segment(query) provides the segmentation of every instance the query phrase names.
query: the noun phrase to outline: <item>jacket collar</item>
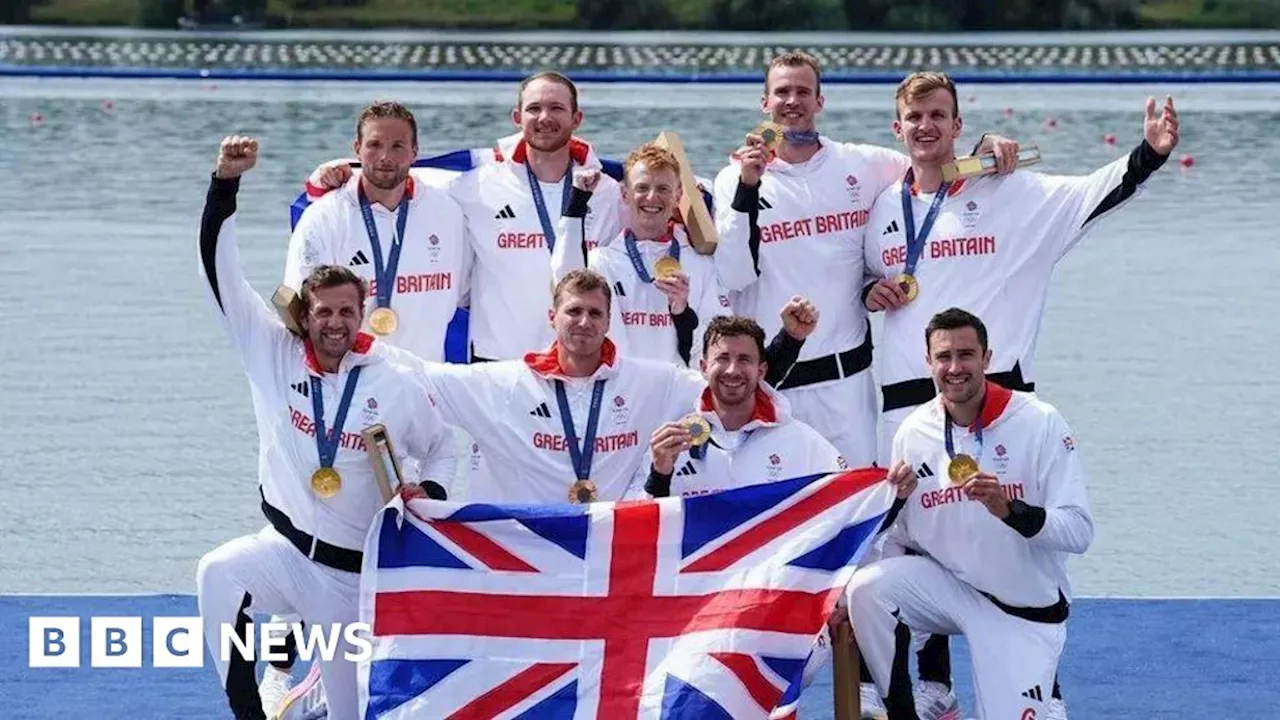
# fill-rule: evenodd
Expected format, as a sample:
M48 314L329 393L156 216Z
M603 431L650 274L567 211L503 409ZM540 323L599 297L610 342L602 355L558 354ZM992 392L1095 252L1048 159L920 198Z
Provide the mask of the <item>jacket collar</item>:
M533 373L545 379L568 379L560 365L558 352L559 348L557 340L548 349L542 352L529 352L524 357L524 362ZM607 336L601 348L601 365L591 377L607 377L613 373L617 359L617 353L616 346Z
M785 400L762 382L756 389L752 418L738 431L749 431L764 427L772 427L782 424L789 416ZM707 387L703 390L698 403L698 412L714 422L718 426L723 427L715 408L711 388Z
M952 183L947 193L948 198L956 196L959 193L966 182L966 178L960 178ZM918 181L914 178L914 174L912 171L912 183L909 191L914 198L920 194ZM905 174L903 180L905 183Z
M527 162L528 150L528 145L522 134L518 133L499 140L494 151L495 160L499 162L510 161L511 163L523 165ZM599 167L600 163L589 143L575 136L569 140L569 151L574 164L584 167Z
M371 352L375 343L375 337L363 332L359 332L351 348L340 363L340 369L369 364L377 356ZM304 363L309 373L316 376L321 376L325 374L318 361L313 345L309 339L304 339Z

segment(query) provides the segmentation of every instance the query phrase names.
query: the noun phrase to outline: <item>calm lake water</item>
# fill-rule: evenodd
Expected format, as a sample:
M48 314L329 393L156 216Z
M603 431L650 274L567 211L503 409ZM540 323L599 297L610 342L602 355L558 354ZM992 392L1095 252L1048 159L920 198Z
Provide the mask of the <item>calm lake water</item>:
M0 79L0 125L7 147L0 164L0 420L0 592L193 592L197 558L220 542L263 526L256 494L256 440L247 383L202 296L194 238L217 143L227 133L252 133L262 138L262 160L241 191L241 247L249 279L267 294L282 276L290 202L315 163L349 152L355 114L370 99L396 97L418 113L423 153L486 145L508 131L514 86L285 83L206 84L163 81L48 81ZM1280 246L1272 224L1279 205L1270 191L1280 180L1280 88L1273 86L1007 86L962 87L967 144L985 129L1041 145L1050 173L1084 173L1107 162L1139 141L1144 96L1174 94L1183 119L1182 153L1196 157L1189 171L1172 163L1151 181L1144 196L1100 227L1062 263L1051 296L1039 352L1040 390L1073 424L1086 465L1098 536L1092 551L1073 564L1078 593L1089 595L1280 595L1280 566L1273 527L1280 509L1271 481L1280 463L1280 383L1277 379ZM667 128L680 132L701 176L714 176L739 137L758 120L756 86L585 86L583 135L611 158ZM891 86L841 86L830 87L821 127L832 137L891 144ZM1105 132L1120 138L1115 148L1101 142Z

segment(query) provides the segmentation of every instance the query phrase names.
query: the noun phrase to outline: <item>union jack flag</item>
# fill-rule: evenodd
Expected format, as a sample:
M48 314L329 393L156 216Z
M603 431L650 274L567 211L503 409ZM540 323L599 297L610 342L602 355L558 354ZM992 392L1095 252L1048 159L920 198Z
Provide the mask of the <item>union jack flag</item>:
M781 718L793 713L802 688L805 664L857 562L886 517L895 495L881 469L863 469L828 475L809 476L694 497L583 505L507 506L395 499L377 518L366 541L360 618L372 626L374 654L359 667L361 699L366 718L652 718Z

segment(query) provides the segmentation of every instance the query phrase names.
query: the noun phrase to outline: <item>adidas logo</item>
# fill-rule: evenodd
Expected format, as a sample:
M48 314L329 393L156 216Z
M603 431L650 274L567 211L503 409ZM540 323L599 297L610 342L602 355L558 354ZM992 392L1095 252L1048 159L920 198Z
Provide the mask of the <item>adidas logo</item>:
M1041 687L1038 685L1021 693L1021 696L1041 702L1043 702Z
M772 209L772 206L763 196L759 197L758 210L767 210Z
M516 216L510 205L505 205L494 217L497 219L514 219Z
M349 265L352 266L366 265L370 262L362 250L356 253L351 259Z
M546 418L550 418L551 414L547 404L543 402L533 409L529 414L533 416Z
M626 297L621 281L615 282L614 291L614 295L617 297Z
M899 226L896 220L894 220L883 231L882 235L886 235L900 231Z
M292 384L291 388L305 397L309 397L309 385L305 382L299 382L301 383Z
M916 473L918 478L923 478L930 477L934 476L934 472L930 469L927 463L922 463L921 467Z
M690 459L674 474L677 476L690 476L698 474L696 468Z

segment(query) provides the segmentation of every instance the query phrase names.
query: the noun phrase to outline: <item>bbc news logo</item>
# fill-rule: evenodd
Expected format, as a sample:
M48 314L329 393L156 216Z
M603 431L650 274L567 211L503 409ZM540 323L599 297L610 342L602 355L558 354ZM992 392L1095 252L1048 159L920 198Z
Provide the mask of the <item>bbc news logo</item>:
M220 625L219 640L220 659L228 663L233 658L282 662L290 659L283 648L292 634L298 659L331 661L339 656L351 662L368 661L372 656L371 629L367 623L316 625L292 623L247 624L242 637L231 623ZM139 668L143 666L143 618L136 617L90 617L89 629L90 668ZM198 668L203 666L205 655L204 625L200 617L152 617L151 622L151 668ZM81 617L29 617L29 668L79 668L82 659Z

